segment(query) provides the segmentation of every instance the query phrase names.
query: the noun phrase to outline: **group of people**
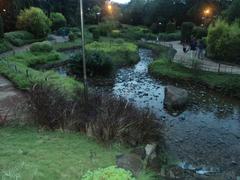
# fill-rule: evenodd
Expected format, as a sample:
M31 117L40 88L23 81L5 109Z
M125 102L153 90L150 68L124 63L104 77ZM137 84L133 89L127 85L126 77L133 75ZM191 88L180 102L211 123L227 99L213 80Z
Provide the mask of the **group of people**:
M205 52L206 46L202 38L198 39L194 38L196 37L191 37L191 39L189 43L186 41L183 42L183 51L184 53L188 53L190 50L191 56L191 58L195 58L197 57L199 59L203 59L205 55Z

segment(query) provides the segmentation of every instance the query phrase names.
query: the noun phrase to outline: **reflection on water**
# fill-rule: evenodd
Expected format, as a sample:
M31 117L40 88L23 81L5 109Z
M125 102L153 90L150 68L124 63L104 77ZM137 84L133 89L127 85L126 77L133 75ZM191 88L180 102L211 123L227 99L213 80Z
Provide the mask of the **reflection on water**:
M189 104L186 110L178 116L172 116L163 108L164 90L166 83L153 79L148 73L148 65L152 60L150 51L146 50L140 50L140 54L141 60L135 67L120 69L116 75L115 82L113 89L114 94L125 98L139 107L143 108L147 108L151 110L159 117L165 120L167 126L166 135L166 140L169 151L182 161L186 161L195 165L196 166L211 166L220 168L222 171L229 167L236 162L240 162L240 102L235 102L231 99L220 98L216 95L212 94L208 94L208 92L191 87L185 87L191 95ZM236 172L240 171L239 166L233 166ZM203 170L198 172L202 174Z

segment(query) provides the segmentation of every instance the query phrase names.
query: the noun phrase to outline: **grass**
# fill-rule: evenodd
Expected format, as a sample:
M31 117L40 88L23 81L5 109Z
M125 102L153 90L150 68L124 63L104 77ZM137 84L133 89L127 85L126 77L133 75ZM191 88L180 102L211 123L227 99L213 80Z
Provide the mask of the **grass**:
M138 46L133 43L127 42L121 39L115 40L110 39L103 42L94 42L86 45L86 51L89 52L99 52L104 54L110 56L112 61L114 65L119 66L130 65L134 64L139 61L138 50Z
M160 58L152 63L149 67L150 73L157 78L164 77L170 78L171 79L185 81L189 81L194 82L198 84L202 84L212 89L215 89L222 93L228 94L233 96L236 97L240 98L240 91L239 93L240 85L240 76L238 75L224 74L217 74L219 73L201 71L187 68L181 65L174 63L169 62L166 58Z
M60 57L58 53L54 51L47 53L36 53L26 52L22 53L12 56L7 57L5 60L0 61L0 73L7 77L10 80L19 88L25 90L37 83L44 82L48 83L52 85L56 88L70 96L74 93L76 87L77 88L82 87L82 84L70 77L66 77L60 76L57 72L49 71L44 72L35 70L30 67L39 64L43 64L52 62L60 60Z
M3 53L12 49L9 43L4 39L0 39L0 53Z
M44 40L42 39L35 39L34 35L26 31L12 31L14 32L5 33L4 36L7 41L13 45L16 46L20 47L21 46L35 42Z
M62 179L80 179L89 170L95 170L99 168L103 168L114 165L116 156L127 151L124 147L116 144L111 147L106 147L87 137L78 133L39 131L33 128L19 128L5 127L0 129L0 179L6 180L17 179L21 180L34 179L38 180L50 179L54 180L55 179L61 180ZM143 172L138 179L148 180L152 179L150 174Z

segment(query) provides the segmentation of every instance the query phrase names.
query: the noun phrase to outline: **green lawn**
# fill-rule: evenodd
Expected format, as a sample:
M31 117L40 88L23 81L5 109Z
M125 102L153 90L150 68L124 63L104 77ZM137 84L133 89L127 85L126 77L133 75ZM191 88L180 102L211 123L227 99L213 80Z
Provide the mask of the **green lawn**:
M229 94L233 96L240 97L240 76L238 75L225 74L221 74L210 72L206 72L187 68L175 63L170 63L167 59L161 58L152 63L149 67L150 73L157 78L164 77L165 77L176 80L186 81L190 81L208 86L209 88L213 88L223 93Z
M42 131L32 128L16 128L6 127L4 128L0 128L0 179L7 180L28 180L32 179L39 180L43 180L79 179L89 170L93 170L110 166L115 164L115 156L128 151L120 145L116 144L111 147L107 147L97 143L96 141L78 133L56 132ZM143 172L138 179L146 180L151 179L151 175Z

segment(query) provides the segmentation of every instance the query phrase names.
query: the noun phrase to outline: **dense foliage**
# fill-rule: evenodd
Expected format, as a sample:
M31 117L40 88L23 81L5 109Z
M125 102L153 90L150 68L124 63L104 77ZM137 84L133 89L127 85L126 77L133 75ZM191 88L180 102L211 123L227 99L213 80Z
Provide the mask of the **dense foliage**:
M51 22L50 20L41 9L33 7L29 8L31 9L26 9L22 11L18 17L17 24L17 26L19 29L28 31L35 35L35 37L40 38L42 38L46 36L50 31Z
M66 19L62 13L51 13L50 15L50 19L52 22L52 30L57 30L62 27L65 27L67 23Z
M108 55L103 53L97 52L89 52L87 53L86 62L87 72L89 76L104 76L108 75L112 72L113 68L113 63ZM83 65L82 54L79 54L74 57L73 56L73 60L71 63L70 68L72 73L82 77L83 73L82 71L83 69Z
M191 39L191 36L193 31L194 25L192 22L184 22L181 27L181 37L182 41L188 41L188 43Z
M240 0L233 0L232 4L231 4L227 10L223 13L223 18L225 18L229 21L231 22L235 21L235 20L240 18L240 9L239 11L240 7Z
M32 43L38 40L39 39L35 39L33 34L30 33L26 31L12 31L14 32L5 33L5 39L15 46L22 46L26 44Z
M208 51L209 55L217 60L220 60L228 62L240 63L240 45L239 47L240 41L240 28L239 23L228 24L227 22L222 20L219 20L213 24L209 27L209 30L207 39L208 45Z

